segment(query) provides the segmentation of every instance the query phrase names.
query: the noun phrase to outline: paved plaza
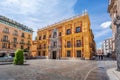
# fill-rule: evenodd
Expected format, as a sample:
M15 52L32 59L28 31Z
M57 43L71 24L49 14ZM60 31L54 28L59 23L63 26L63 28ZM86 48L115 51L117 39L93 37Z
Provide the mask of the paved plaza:
M107 69L111 69L111 68L115 67L116 62L111 60L98 61L82 60L62 60L40 59L37 59L33 60L27 60L25 64L26 65L14 65L12 64L0 65L0 80L110 80L107 74Z

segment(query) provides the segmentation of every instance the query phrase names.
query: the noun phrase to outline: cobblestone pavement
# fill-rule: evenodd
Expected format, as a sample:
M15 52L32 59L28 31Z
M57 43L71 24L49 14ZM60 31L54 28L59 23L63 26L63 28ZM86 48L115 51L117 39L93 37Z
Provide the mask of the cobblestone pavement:
M108 75L107 77L106 71L107 69L115 67L115 61L100 61L78 60L50 60L44 59L41 59L37 60L29 60L25 63L26 64L21 66L19 65L15 65L11 64L5 65L0 65L0 80L109 80Z

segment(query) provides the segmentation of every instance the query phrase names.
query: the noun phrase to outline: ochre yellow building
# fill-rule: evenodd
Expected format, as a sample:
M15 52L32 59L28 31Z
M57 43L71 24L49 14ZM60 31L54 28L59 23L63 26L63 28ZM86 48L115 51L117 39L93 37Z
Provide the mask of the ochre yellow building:
M30 51L32 42L32 36L33 30L30 28L29 28L26 26L10 19L4 16L0 16L0 56L6 56L4 55L9 54L14 55L14 54L17 48L18 49L25 49Z
M95 53L95 46L94 36L91 29L90 28L90 22L89 17L87 13L84 14L79 16L78 16L65 20L62 21L46 27L42 29L39 29L37 33L37 40L38 38L37 45L37 55L40 56L45 56L49 58L55 59L66 58L78 58L91 59L92 57Z
M36 57L37 55L37 41L35 40L36 41L32 41L31 51L31 55L32 57Z

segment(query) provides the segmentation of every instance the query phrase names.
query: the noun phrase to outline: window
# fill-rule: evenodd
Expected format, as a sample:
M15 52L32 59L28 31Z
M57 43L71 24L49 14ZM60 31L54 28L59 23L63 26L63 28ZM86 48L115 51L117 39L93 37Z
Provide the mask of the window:
M39 50L38 55L39 56L41 56L41 52Z
M7 28L6 28L2 31L5 33L9 33L9 29Z
M44 50L46 48L46 44L44 44Z
M39 45L39 49L41 49L41 45Z
M29 46L31 45L29 40L27 43L28 47Z
M28 39L32 38L30 37L32 36L28 35Z
M81 31L80 27L76 27L76 33L79 33Z
M56 47L57 46L57 42L53 42L53 46Z
M51 36L52 35L49 35L49 39Z
M27 49L30 50L30 49L29 45Z
M66 33L67 35L71 34L71 30L69 29L68 28Z
M67 57L70 57L71 56L71 52L69 51L67 51Z
M81 47L81 40L77 40L76 43L77 41L76 46L77 47Z
M13 44L13 47L16 48L16 44Z
M22 44L24 44L24 40L22 38L21 43Z
M77 53L77 57L81 57L81 52L82 51L78 50L75 52Z
M53 34L53 38L56 38L57 36L57 32L54 32Z
M24 46L21 46L21 49L24 49Z
M17 38L13 38L13 42L16 43L17 42Z
M3 41L8 41L8 37L9 36L5 35L4 34L2 42Z
M41 36L39 36L39 40L41 40Z
M16 30L15 29L13 35L18 36L18 31Z
M59 32L59 36L61 36L61 32Z
M46 35L45 36L44 34L43 39L46 39Z
M67 48L70 48L71 46L71 45L70 41L67 41Z
M21 37L25 37L24 33L22 33Z
M7 43L2 43L2 48L7 48Z
M10 44L9 42L8 47L10 50Z
M47 55L46 54L45 50L44 52L43 50L43 56Z
M41 45L40 44L37 48L37 49L41 49Z

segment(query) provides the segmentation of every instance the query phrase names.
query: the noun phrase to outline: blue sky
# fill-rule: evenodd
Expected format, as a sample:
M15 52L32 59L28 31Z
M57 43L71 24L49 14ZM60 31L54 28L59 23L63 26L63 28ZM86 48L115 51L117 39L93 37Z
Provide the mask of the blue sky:
M46 26L62 20L80 14L81 14L86 8L88 12L90 17L91 23L91 27L93 31L95 37L96 45L97 43L97 48L100 48L101 44L102 41L107 38L112 37L112 32L110 28L109 27L111 23L111 20L108 13L107 14L108 0L0 0L0 14L24 24L34 29L33 39L36 35L36 33L37 29L42 28Z

